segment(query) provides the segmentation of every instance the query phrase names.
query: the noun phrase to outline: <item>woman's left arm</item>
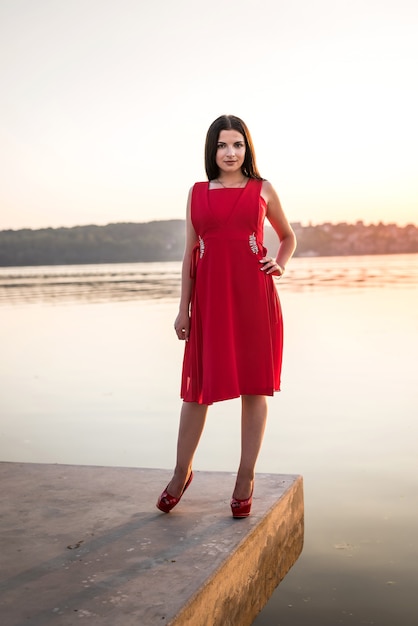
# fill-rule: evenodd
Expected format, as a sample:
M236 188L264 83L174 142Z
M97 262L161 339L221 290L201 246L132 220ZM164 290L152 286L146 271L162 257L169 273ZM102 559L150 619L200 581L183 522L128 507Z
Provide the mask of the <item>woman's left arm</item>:
M280 244L276 259L271 259L269 256L262 259L263 266L261 269L267 273L279 276L282 274L296 247L296 236L283 210L278 196L272 185L267 181L263 181L261 194L265 201L267 206L266 216L279 238Z

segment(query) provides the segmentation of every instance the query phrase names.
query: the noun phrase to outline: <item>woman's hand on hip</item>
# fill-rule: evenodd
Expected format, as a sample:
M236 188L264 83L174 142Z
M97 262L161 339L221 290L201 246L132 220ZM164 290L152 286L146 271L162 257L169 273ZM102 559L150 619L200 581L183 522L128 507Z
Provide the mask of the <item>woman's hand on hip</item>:
M263 271L267 274L272 274L276 276L281 277L284 272L284 268L278 264L276 260L270 257L265 257L259 261L261 265L262 263L261 271Z

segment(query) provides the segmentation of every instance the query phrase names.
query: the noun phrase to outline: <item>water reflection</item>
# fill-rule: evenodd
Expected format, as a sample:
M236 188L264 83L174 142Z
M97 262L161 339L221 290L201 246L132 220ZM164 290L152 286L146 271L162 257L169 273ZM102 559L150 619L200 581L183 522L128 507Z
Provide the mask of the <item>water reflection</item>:
M180 286L180 263L147 264L139 263L137 264L109 264L100 265L12 268L1 268L0 273L0 302L72 301L77 300L96 302L114 300L120 301L142 299L178 298Z
M416 360L418 349L418 255L395 256L293 259L280 286L286 327L283 392L271 400L265 440L257 467L259 472L298 473L304 476L306 525L304 551L253 626L324 626L372 624L383 626L416 626L415 592L418 556L416 521L418 517L418 442ZM183 347L173 333L180 277L180 263L38 268L4 268L0 270L1 342L0 377L0 460L171 468L174 463L179 404L179 384ZM198 469L234 472L239 460L240 405L237 400L212 406L195 462Z
M0 303L53 301L73 301L77 300L95 302L114 300L118 301L158 299L178 299L180 290L181 263L134 263L132 264L109 264L97 265L15 268L0 268ZM285 275L280 281L280 290L293 291L301 291L344 287L348 289L375 288L386 286L418 286L418 255L393 255L383 256L301 258L293 259Z

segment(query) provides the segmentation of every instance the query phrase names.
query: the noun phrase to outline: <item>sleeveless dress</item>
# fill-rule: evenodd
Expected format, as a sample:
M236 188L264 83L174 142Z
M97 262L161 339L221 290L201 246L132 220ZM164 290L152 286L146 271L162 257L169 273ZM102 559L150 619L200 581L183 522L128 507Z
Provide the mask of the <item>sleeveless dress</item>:
M209 182L196 183L192 189L191 206L191 219L199 242L192 253L191 274L193 281L189 340L185 344L181 389L183 401L205 404L238 397L245 394L271 395L280 389L283 332L281 309L273 277L264 273L259 262L267 252L263 245L263 229L267 206L261 195L262 180L249 179L244 188L209 189Z

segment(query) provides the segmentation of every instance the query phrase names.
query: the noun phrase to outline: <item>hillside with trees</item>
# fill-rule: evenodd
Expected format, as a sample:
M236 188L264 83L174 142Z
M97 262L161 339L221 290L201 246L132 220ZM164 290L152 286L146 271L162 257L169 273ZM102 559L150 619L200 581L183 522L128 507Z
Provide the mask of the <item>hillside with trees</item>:
M176 261L182 258L184 242L184 232L185 228L183 220L172 220L168 221L156 221L148 223L119 223L102 226L89 225L70 228L45 229L33 230L29 229L0 231L0 266L50 265L81 264L119 263L161 261Z
M183 253L185 229L184 219L141 223L119 223L103 226L89 225L70 228L6 230L0 231L0 266L26 266L173 261L180 261ZM302 226L299 222L292 224L298 240L296 256L328 256L378 254L418 253L418 228L412 224L402 227L392 224L365 225L362 221L355 224L341 223ZM277 238L271 227L266 226L265 243L271 255L277 248Z

